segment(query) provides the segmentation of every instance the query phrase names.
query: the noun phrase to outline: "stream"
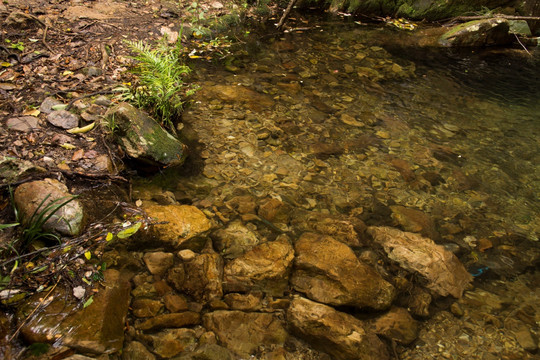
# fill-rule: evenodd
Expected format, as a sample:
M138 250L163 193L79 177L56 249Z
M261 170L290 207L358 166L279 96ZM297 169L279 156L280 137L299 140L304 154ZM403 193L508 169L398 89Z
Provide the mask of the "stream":
M531 56L517 49L464 49L460 51L419 45L413 34L381 26L330 24L301 33L291 33L264 42L247 40L241 53L225 66L208 63L195 65L195 80L201 87L183 117L184 133L192 152L189 164L180 169L167 169L151 178L141 178L134 183L133 197L146 200L173 194L177 202L192 204L214 215L223 213L222 223L232 219L226 212L228 202L235 197L249 195L256 199L275 199L292 209L359 218L367 225L388 225L426 236L455 253L475 279L476 292L487 289L498 296L505 306L486 310L482 302L466 301L460 305L471 313L454 321L444 313L424 322L419 341L413 346L400 350L402 359L439 358L477 358L475 352L496 354L504 352L505 344L516 339L490 330L484 315L499 316L505 308L514 311L528 304L533 306L537 295L540 221L540 71L538 54ZM276 216L270 225L285 233L298 234L304 230L292 210L285 217ZM537 327L539 313L532 312L531 328ZM461 339L464 323L469 323L468 332ZM449 331L446 339L440 331Z

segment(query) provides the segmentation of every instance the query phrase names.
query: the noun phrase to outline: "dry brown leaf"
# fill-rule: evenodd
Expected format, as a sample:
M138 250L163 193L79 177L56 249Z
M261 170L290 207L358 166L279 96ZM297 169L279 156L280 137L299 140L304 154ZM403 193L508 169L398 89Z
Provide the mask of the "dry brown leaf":
M82 159L84 155L84 149L80 149L76 151L75 151L73 155L71 160L73 161L77 161Z

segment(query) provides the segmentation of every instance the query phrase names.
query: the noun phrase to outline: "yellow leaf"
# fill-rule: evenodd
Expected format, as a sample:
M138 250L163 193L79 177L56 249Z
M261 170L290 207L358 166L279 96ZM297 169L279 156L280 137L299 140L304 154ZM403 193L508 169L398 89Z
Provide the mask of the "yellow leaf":
M68 143L65 143L60 145L61 147L68 150L72 150L76 148L77 147L73 145Z
M86 251L84 254L85 258L88 260L92 259L91 258L91 253L90 251Z
M121 239L123 239L127 238L131 236L137 232L141 226L141 225L140 221L132 226L121 231L117 234L117 237Z
M106 240L107 242L112 240L113 238L113 234L110 232L108 232L106 236Z
M64 76L72 75L73 73L73 72L69 70L65 70L62 74Z
M23 111L23 115L32 116L36 117L40 114L40 110L36 109L25 109L27 110Z
M95 125L95 122L90 123L90 124L83 127L77 127L67 130L67 132L72 134L85 133L93 129Z

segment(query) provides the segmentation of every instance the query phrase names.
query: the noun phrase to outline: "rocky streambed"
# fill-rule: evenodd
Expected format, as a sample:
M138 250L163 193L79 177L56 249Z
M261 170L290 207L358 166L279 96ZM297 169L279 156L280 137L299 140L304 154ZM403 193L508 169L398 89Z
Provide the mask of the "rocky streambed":
M115 239L103 254L103 285L84 306L72 296L73 289L59 286L30 298L14 318L24 343L50 343L49 358L152 359L533 359L538 358L538 231L538 125L533 118L539 108L533 81L539 72L524 54L458 53L408 46L419 43L405 38L404 44L388 45L393 34L389 28L356 26L319 28L307 34L291 34L264 44L247 42L244 53L226 66L197 66L195 77L201 87L183 118L182 136L192 152L183 168L169 168L154 176L136 179L128 194L113 191L97 198L108 206L128 199L145 213L143 226L131 236ZM127 206L116 214L120 222L130 218L134 210ZM103 204L91 207L97 215ZM508 80L520 73L519 81Z

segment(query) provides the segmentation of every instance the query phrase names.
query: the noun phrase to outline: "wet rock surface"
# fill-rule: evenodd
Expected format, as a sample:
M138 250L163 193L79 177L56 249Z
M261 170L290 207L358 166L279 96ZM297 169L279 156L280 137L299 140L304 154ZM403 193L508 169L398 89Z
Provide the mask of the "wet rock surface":
M394 228L382 227L371 227L367 230L373 237L376 243L380 244L385 250L389 258L397 262L405 269L417 272L426 278L428 281L427 287L441 296L451 295L459 299L467 286L472 281L472 277L455 255L429 239L420 236L412 233L402 232Z
M335 310L331 307L298 297L293 300L287 312L287 317L294 333L304 338L315 347L327 352L336 359L350 360L357 359L390 359L385 346L374 333L369 332L364 323L352 316Z
M354 306L359 308L368 307L376 309L384 309L389 307L395 296L395 290L393 286L382 278L372 267L361 262L349 247L331 238L311 233L304 233L295 244L295 250L296 254L293 274L290 282L298 292L305 293L307 297L316 301L335 306Z

